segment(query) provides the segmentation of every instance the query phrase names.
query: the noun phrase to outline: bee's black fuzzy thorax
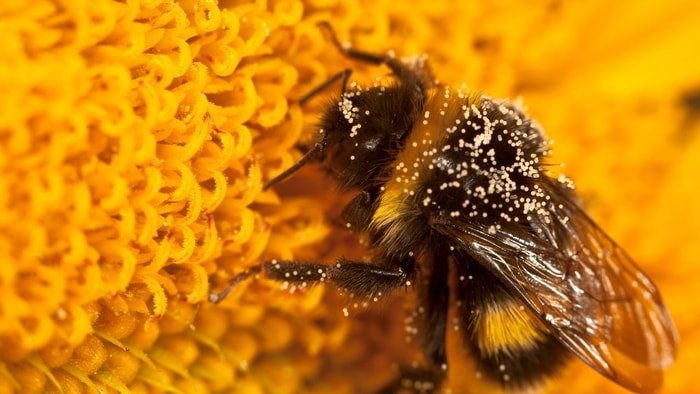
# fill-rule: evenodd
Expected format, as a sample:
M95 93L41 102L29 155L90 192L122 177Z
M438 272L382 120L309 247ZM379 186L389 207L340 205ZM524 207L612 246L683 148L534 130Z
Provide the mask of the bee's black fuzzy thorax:
M535 124L510 102L498 101L485 97L470 98L453 92L452 97L445 99L445 109L449 111L446 115L430 113L429 122L440 122L445 131L440 142L431 147L430 160L418 159L428 167L421 182L419 199L434 215L455 217L465 215L472 221L483 223L494 231L509 223L525 223L527 215L534 211L546 212L547 197L537 184L537 180L544 177L542 162L548 151L547 143L540 130ZM434 119L449 116L445 119Z

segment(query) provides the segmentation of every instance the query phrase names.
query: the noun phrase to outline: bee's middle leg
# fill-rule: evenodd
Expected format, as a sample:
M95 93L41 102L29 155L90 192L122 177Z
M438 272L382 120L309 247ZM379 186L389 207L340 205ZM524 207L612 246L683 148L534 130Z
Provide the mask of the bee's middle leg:
M420 298L417 316L420 326L418 334L418 338L427 362L424 367L405 367L401 368L397 377L378 392L382 394L410 392L415 393L434 393L439 392L447 375L448 365L446 350L446 335L449 300L448 265L448 256L437 253L430 257L432 266L424 280L426 282L418 286Z

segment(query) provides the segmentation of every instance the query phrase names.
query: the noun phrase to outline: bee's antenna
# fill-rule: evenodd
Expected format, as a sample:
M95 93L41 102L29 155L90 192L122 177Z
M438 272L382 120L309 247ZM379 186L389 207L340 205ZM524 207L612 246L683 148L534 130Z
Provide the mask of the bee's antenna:
M419 83L426 86L430 86L434 84L434 79L426 65L422 64L412 66L405 64L389 55L381 55L354 49L351 45L342 43L330 23L326 21L322 21L316 25L327 31L334 46L346 57L353 60L374 65L379 65L384 64L400 79L406 79L413 83L414 78ZM421 86L420 93L422 95L423 86Z
M290 167L269 181L263 186L263 190L266 190L278 183L284 180L293 174L300 169L305 165L317 157L314 157L323 150L323 143L316 143L312 149L305 153L303 157L298 161Z
M341 43L335 31L329 22L323 20L316 25L326 30L330 36L332 42L339 51L346 56L352 59L376 65L386 63L393 68L391 63L392 59L388 58L387 56L374 54L354 49L348 44Z

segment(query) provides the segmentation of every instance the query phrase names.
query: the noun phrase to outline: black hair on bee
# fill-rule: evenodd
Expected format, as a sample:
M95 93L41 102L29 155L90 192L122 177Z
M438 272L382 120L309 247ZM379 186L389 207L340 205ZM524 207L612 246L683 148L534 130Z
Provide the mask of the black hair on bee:
M335 47L352 60L387 66L392 72L390 83L367 87L347 88L351 70L344 70L300 100L302 104L340 80L342 93L323 113L316 143L297 164L267 183L267 188L285 179L307 163L318 163L329 171L341 189L358 192L341 214L353 229L368 234L373 262L341 260L334 264L274 260L236 276L224 292L209 297L214 303L222 299L236 284L252 274L263 273L269 278L297 285L327 281L358 297L378 297L413 282L420 293L424 319L421 342L429 367L413 374L437 389L446 375L447 363L445 342L450 272L458 276L456 292L464 342L475 359L479 373L511 389L529 388L556 372L570 355L575 355L597 371L628 389L639 391L655 390L661 384L662 372L675 358L679 336L655 286L636 266L628 255L587 216L577 201L569 180L564 177L552 178L544 164L550 149L540 127L512 102L436 83L423 57L400 60L342 46L328 25ZM385 392L398 388L400 377Z

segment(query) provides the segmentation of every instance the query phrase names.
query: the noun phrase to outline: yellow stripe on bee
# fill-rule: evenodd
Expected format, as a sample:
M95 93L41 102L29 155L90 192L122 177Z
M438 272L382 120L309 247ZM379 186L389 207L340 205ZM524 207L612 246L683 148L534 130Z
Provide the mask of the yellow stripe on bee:
M406 197L401 188L400 190L398 185L387 183L381 197L380 202L373 216L373 222L375 225L383 227L388 225L396 219L398 213L402 210Z
M388 244L398 243L405 226L405 219L422 214L413 200L417 194L423 180L421 174L425 171L427 166L420 162L421 150L416 148L418 141L432 141L431 145L436 144L430 138L431 128L424 126L416 126L406 141L403 149L396 157L393 163L393 169L390 177L385 184L376 210L372 219L372 227L381 228L384 235L382 242ZM432 149L432 147L423 146L422 149Z
M513 354L525 350L533 350L544 338L543 333L538 327L536 322L521 306L511 302L492 304L477 312L476 328L475 333L477 344L482 354L488 356L493 356L499 353L506 353Z
M414 212L415 204L408 203L409 195L398 185L391 185L387 183L383 192L377 209L372 220L372 226L377 229L381 229L382 234L381 243L387 247L400 244L402 235L406 228L405 225L407 219L412 216L419 215L420 211Z

